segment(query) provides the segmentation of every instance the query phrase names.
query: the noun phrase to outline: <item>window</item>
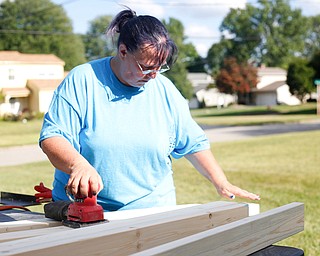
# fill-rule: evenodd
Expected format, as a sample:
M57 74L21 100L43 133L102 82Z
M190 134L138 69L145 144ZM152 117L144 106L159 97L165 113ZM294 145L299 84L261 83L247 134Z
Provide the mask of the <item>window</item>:
M14 80L14 78L15 80L14 69L9 69L9 80Z

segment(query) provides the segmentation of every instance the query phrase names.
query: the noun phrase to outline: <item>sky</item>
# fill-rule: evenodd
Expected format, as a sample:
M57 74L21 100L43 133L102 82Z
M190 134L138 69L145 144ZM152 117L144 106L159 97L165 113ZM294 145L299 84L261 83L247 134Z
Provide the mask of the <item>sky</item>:
M106 15L110 15L114 16L123 9L123 4L136 11L138 15L151 15L161 20L168 20L169 17L179 20L184 25L184 32L187 38L186 42L191 42L195 46L197 51L201 56L205 57L210 46L219 41L220 36L219 27L224 18L231 8L244 8L246 3L254 4L258 1L254 0L89 0L53 0L51 1L62 6L66 12L68 17L72 20L74 32L84 34L86 33L89 27L90 21L100 16ZM320 15L320 0L290 0L289 3L293 9L300 8L304 16L316 15Z

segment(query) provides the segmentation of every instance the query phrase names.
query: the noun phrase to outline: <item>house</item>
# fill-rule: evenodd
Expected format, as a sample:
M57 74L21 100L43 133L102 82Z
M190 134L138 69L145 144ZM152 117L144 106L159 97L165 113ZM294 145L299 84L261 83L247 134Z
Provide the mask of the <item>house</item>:
M301 104L301 101L290 93L289 87L286 83L287 72L283 69L275 67L262 67L258 69L258 83L256 88L251 89L251 105L263 105L270 106L279 104L292 105L297 105ZM224 107L237 102L237 96L218 92L218 88L212 88L208 89L209 85L214 83L213 77L205 73L189 73L188 78L192 83L194 90L194 97L189 102L189 108L198 108L201 106L210 107L215 106L220 107L224 106Z
M286 83L287 72L283 69L275 67L264 67L264 66L258 69L258 81L257 87L251 90L252 102L255 105L265 105L270 106L279 104L292 105L297 105L301 104L301 101L290 93L289 87Z
M219 92L217 88L208 88L208 86L214 84L214 80L209 74L205 73L188 73L187 78L192 84L194 91L194 96L189 102L189 107L192 109L199 108L200 106L211 107L215 106L220 107L225 107L231 104L236 102L236 96L223 93Z
M17 115L25 111L36 112L46 112L51 101L53 92L64 78L65 77L64 66L65 64L63 60L52 54L27 54L16 51L0 51L0 116L7 114Z

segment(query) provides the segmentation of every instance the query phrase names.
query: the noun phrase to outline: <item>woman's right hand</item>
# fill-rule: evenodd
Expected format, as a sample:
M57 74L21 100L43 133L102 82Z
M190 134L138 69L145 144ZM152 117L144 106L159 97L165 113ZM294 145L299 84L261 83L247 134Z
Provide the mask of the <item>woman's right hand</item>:
M99 174L87 160L77 151L73 147L65 138L59 136L55 136L41 141L41 147L43 151L48 157L51 163L58 169L70 175L66 190L73 195L81 194L84 197L88 197L89 187L90 185L91 194L96 195L103 189L103 185L102 180Z
M92 195L96 195L103 189L103 185L102 180L100 176L96 170L85 160L83 161L78 162L72 167L69 180L67 186L67 190L73 195L79 195L79 194L83 197L88 197L89 193L89 189Z

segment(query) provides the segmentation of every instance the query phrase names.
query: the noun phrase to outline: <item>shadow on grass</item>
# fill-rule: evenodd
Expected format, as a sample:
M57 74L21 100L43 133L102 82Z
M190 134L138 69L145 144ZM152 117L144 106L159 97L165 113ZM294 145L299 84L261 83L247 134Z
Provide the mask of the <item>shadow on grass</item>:
M252 111L240 111L242 112L236 111L220 112L216 111L212 113L204 114L197 114L196 117L203 117L220 116L246 116L263 115L269 115L282 114L277 111L273 111L269 110L270 111L262 110L254 110Z
M316 108L314 109L303 109L295 111L285 112L280 114L287 115L313 115L317 114L317 110Z

